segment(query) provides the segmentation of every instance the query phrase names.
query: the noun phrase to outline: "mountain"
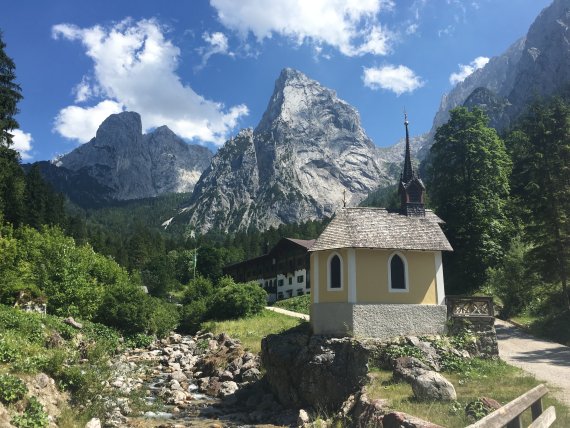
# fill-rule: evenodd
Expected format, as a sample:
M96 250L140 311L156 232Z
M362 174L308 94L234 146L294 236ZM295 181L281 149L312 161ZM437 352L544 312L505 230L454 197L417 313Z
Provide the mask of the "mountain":
M443 96L439 110L435 116L430 136L432 140L437 128L448 120L450 109L464 104L469 107L480 105L490 115L490 123L500 131L507 129L525 110L528 105L536 98L547 97L565 90L570 83L570 0L554 0L551 5L542 11L531 26L526 36L513 44L504 54L493 58L482 68L477 70L457 85L447 94Z
M105 188L110 189L110 197L115 200L125 200L146 198L168 193L191 192L202 173L210 163L212 153L205 147L187 144L166 126L160 127L148 134L143 134L140 114L133 112L123 112L110 116L101 124L92 140L56 160L55 165L90 177Z
M389 159L393 160L393 153L379 151L362 128L359 115L355 108L337 97L335 92L310 79L301 72L288 68L281 72L265 112L256 128L242 130L219 150L197 184L191 199L181 214L174 218L174 222L188 222L201 232L213 229L228 231L243 230L252 227L262 230L281 224L297 223L332 215L343 203L344 197L348 205L355 205L380 185L389 185L396 178ZM404 149L397 160L402 161Z

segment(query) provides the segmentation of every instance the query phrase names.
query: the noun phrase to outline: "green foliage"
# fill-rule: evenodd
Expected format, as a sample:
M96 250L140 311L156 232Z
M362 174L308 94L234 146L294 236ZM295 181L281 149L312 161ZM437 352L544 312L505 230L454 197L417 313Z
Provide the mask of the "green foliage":
M563 301L566 308L570 310L570 294L568 283L570 272L570 140L570 104L559 98L555 98L548 103L531 105L529 113L521 122L518 128L510 134L507 141L514 163L512 178L513 197L524 231L523 237L531 244L529 261L533 270L541 274L544 281L560 283L563 294Z
M23 381L16 377L12 375L8 374L0 375L0 402L7 404L13 403L20 400L24 397L27 392L27 388Z
M49 424L48 416L40 402L34 397L30 397L23 414L14 416L11 423L18 428L47 428Z
M181 310L181 316L179 328L181 332L192 334L196 333L200 328L201 323L207 319L209 311L209 306L206 299L198 299L188 302Z
M213 296L210 313L210 317L217 320L234 319L254 315L262 311L266 304L267 294L256 282L252 282L244 284L237 284L233 283L220 288Z
M476 290L485 282L488 268L496 265L502 257L512 226L506 216L506 207L509 191L509 175L512 167L504 145L493 129L487 127L488 119L480 109L474 108L471 112L462 106L449 112L451 117L448 123L438 128L428 159L428 190L437 214L446 222L443 226L455 252L446 255L445 265L446 285L451 293L463 293Z
M126 339L125 343L127 347L132 348L145 348L151 345L154 341L154 337L152 336L141 333L136 334L131 336Z
M499 268L491 269L489 273L489 286L494 294L500 298L502 303L501 316L507 318L521 313L542 297L539 291L540 278L530 269L529 256L530 247L522 242L518 237L512 241L510 249L505 255Z
M176 327L178 320L177 313L173 306L167 304L156 298L148 297L139 286L127 284L119 286L111 287L106 290L95 319L99 322L118 329L128 334L135 334L139 333L164 335Z
M393 185L386 187L381 187L375 190L368 195L359 205L367 207L377 207L396 210L400 208L400 198L398 194L398 185Z
M275 302L274 306L300 313L307 314L310 312L311 298L310 294L305 294L307 295L293 297Z
M422 351L418 348L412 345L406 344L399 345L391 345L385 350L385 354L389 357L390 360L394 360L400 357L414 357L418 359L424 361L425 357Z
M19 111L17 107L18 102L22 99L21 88L15 81L16 77L15 72L15 65L12 59L5 52L6 45L2 39L2 34L0 31L0 147L9 147L12 143L13 135L9 132L19 127L19 125L15 118Z

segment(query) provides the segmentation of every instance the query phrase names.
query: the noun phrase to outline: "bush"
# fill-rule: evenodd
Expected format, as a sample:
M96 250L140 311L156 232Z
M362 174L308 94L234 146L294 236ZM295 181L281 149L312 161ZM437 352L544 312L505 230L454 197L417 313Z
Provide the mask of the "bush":
M12 419L11 423L18 428L47 428L49 424L48 416L40 402L34 397L31 397L29 400L23 415L17 415Z
M202 322L206 320L209 310L207 302L204 298L198 300L194 300L183 306L181 312L179 330L184 333L193 334L198 331Z
M265 307L267 300L267 293L255 282L251 282L244 284L238 284L224 280L229 284L216 291L213 297L209 313L209 318L220 320L233 319L250 316L259 313Z
M145 294L139 286L130 285L112 287L106 290L102 305L96 317L96 321L115 328L129 335L140 333L163 336L176 327L178 322L178 315L174 307L156 298L152 298Z
M27 392L27 388L23 381L16 377L8 374L3 374L5 375L0 375L0 401L6 404L12 403L20 400L24 397Z

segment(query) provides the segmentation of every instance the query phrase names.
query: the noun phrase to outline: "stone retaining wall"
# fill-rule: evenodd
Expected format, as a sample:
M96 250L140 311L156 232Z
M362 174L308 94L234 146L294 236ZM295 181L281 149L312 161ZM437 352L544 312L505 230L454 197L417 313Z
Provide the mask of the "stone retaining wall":
M339 303L320 303L311 305L311 322L314 334L323 335L364 337L383 339L387 339L398 336L414 336L444 334L446 331L447 309L445 305L395 304L361 304Z

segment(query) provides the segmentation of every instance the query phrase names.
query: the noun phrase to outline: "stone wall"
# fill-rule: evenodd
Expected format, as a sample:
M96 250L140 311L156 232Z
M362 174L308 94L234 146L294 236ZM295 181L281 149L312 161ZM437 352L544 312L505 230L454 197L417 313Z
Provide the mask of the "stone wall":
M495 320L494 316L451 316L448 323L450 335L457 335L466 332L475 335L475 341L469 351L472 356L478 356L486 358L498 357L499 353L498 346L494 324Z
M398 336L413 336L442 334L446 333L447 308L443 305L396 304L360 304L338 303L320 303L311 305L311 320L313 332L317 334L340 336L366 337L382 339L387 339Z

